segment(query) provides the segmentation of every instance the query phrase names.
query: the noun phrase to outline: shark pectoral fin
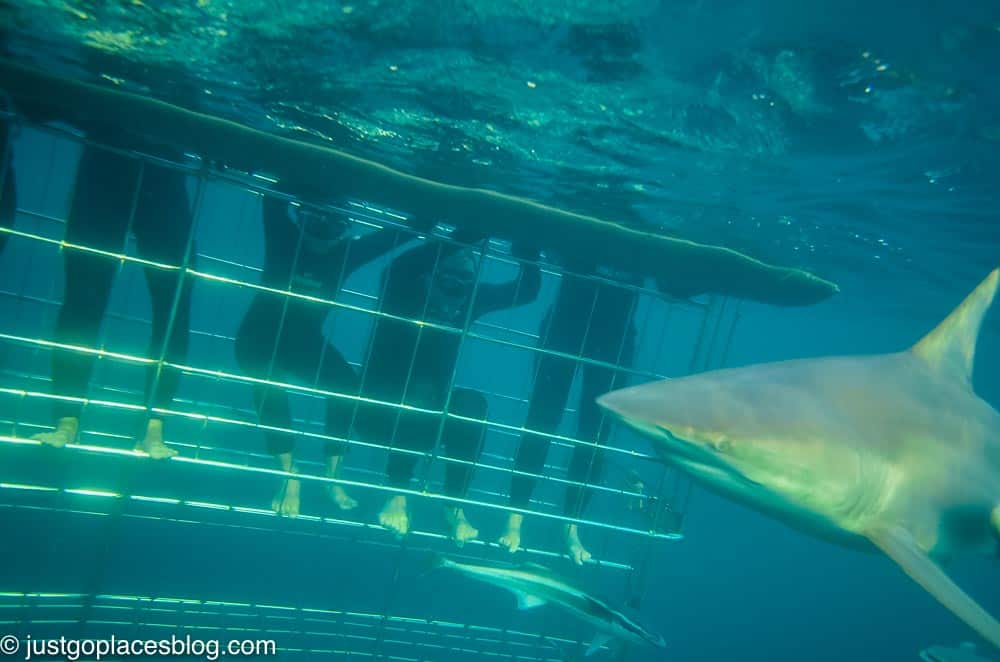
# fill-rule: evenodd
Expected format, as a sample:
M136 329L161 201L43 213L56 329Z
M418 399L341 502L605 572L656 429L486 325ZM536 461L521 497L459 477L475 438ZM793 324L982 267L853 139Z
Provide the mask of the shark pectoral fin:
M525 610L539 607L547 603L545 600L537 596L519 591L513 591L513 592L517 599L518 609Z
M912 578L947 608L987 640L1000 648L1000 624L949 578L916 544L909 532L900 526L869 532L868 538L907 573Z
M585 653L585 656L591 656L608 643L610 642L611 638L608 634L601 632L595 633L595 635Z

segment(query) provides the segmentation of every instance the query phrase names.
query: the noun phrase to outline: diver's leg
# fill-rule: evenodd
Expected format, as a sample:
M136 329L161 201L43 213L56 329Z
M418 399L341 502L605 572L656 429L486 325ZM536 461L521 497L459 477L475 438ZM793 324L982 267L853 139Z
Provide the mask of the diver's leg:
M109 260L95 254L67 251L64 256L65 270L64 299L57 318L55 337L58 345L52 352L52 391L55 396L85 398L96 359L96 355L66 348L66 345L94 349L98 339L102 319L106 310L114 276L118 266ZM75 439L83 404L77 401L56 399L53 407L57 425L55 431L38 434L34 438L45 444L61 447Z
M601 366L590 364L583 366L582 381L578 413L577 438L584 442L596 443L598 445L578 445L574 448L568 470L567 479L572 483L567 486L564 509L564 515L578 519L590 501L591 491L584 486L599 483L603 474L604 454L600 447L606 443L610 430L610 422L595 402L599 396L624 385L626 373ZM633 337L628 324L613 324L611 331L606 337L596 337L593 348L588 354L598 360L610 363L621 361L621 365L631 365ZM590 559L592 554L581 544L577 524L568 524L565 528L567 551L571 560L578 565ZM621 328L628 329L619 334Z
M416 453L427 453L433 448L440 418L436 415L410 411L401 411L398 415L399 419L393 444L387 461L386 472L388 483L392 488L407 489L413 476L416 465L421 456ZM401 537L408 532L410 524L406 497L402 494L395 494L388 498L378 517L379 523Z
M165 445L163 438L163 419L153 410L169 408L179 387L180 371L164 364L182 362L186 357L189 343L190 307L192 283L185 270L194 254L194 247L190 236L193 226L183 174L154 166L147 166L134 224L134 228L139 256L152 262L181 268L170 270L148 265L143 268L152 308L152 329L147 356L157 361L147 367L145 395L150 414L141 440L136 447L155 459L164 459L176 455L177 451Z
M596 398L612 389L614 370L587 364L582 371L583 382L581 389L578 416L577 438L583 442L603 444L607 437L608 426L603 423L601 414L595 402ZM579 444L573 449L568 469L567 479L572 482L566 488L564 512L568 517L579 518L589 501L590 491L584 487L600 480L603 467L603 454L596 446ZM577 524L566 524L565 530L567 550L571 560L578 565L590 559L591 555L580 541Z
M347 450L348 444L345 440L349 437L352 419L357 403L353 399L341 397L328 397L326 401L326 419L325 430L327 435L338 438L325 443L324 453L326 460L326 474L328 478L337 478L342 459ZM335 347L326 342L320 370L320 388L326 390L349 395L359 394L360 379L348 362ZM349 496L340 484L330 484L328 491L329 498L342 510L351 510L359 505L356 500Z
M530 401L525 425L527 429L550 434L556 430L564 410L576 368L575 361L547 354L538 356L537 374ZM509 503L514 508L527 509L536 483L536 476L542 473L551 441L549 436L526 431L522 436L515 459L514 473L511 480ZM514 512L509 514L504 533L498 542L512 553L521 548L521 526L524 515Z
M278 491L272 500L271 508L279 515L291 518L297 517L300 512L300 494L301 484L297 478L285 477L281 481ZM267 440L268 444L268 452L274 456L279 470L289 474L297 474L290 442L287 446L274 443L273 437L269 436Z
M485 424L477 421L485 421L488 413L487 401L482 393L469 389L455 388L452 394L449 410L455 414L472 419L478 422L446 418L442 435L442 440L446 458L457 461L447 461L445 468L445 495L462 499L466 496L476 463L480 457L485 436ZM460 546L478 536L478 531L469 522L462 507L448 503L445 507L447 520L452 529L453 540Z
M96 358L95 354L76 350L71 347L96 349L101 323L107 307L114 277L120 265L114 258L72 247L80 246L116 254L123 251L138 179L138 165L129 159L89 146L81 157L75 180L75 191L63 240L71 246L63 247L64 269L64 286L63 301L58 314L54 336L57 346L52 353L52 392L54 396L85 398ZM83 403L56 398L53 408L57 424L54 431L33 436L44 444L60 447L75 440Z
M357 500L350 496L340 484L331 484L327 490L329 497L340 510L352 510L358 506ZM330 446L328 443L325 454L326 474L327 478L336 478L339 474L340 465L343 458L343 452L330 451Z
M281 308L280 302L267 299L268 295L258 294L252 303L237 333L236 340L236 358L243 372L258 379L270 379L272 375L272 357L275 367L279 365L281 354L275 351ZM291 414L287 395L284 390L261 383L253 383L253 400L260 424L272 428L286 430L291 428ZM265 434L267 450L275 458L278 468L284 472L295 473L293 453L294 441L293 435L273 429L266 429ZM295 517L299 514L300 500L300 480L284 477L271 506L279 515Z

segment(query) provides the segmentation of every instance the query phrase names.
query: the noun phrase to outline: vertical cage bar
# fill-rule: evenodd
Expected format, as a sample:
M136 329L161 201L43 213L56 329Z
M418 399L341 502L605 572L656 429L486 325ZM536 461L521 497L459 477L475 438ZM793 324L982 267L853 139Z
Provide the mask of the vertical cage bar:
M734 339L736 328L741 318L741 300L736 299L735 307L720 361L718 367L723 368L727 366L732 343Z
M688 374L692 374L696 371L702 352L710 317L714 308L715 300L715 295L709 297L709 303L704 312L691 358L688 369Z
M422 491L426 491L431 467L437 457L438 449L442 443L444 429L447 421L459 363L467 334L470 328L475 308L476 297L478 292L484 266L486 262L489 244L488 239L482 242L482 246L468 306L463 323L455 360L448 382L446 399L439 417L435 443L429 455L423 471ZM478 456L473 465L472 472L479 465Z
M705 356L701 370L708 370L712 364L712 358L716 351L719 331L724 317L729 300L729 297L722 297L717 310L712 332L710 340L706 347Z
M206 183L202 177L196 175L196 196L189 209L191 220L185 245L182 264L178 265L177 280L169 317L159 355L156 359L156 370L149 386L149 391L146 395L146 414L144 424L148 425L153 409L153 401L158 390L168 349L171 343L178 310L184 294L195 236L197 232L201 207L203 200ZM189 300L187 306L192 305Z

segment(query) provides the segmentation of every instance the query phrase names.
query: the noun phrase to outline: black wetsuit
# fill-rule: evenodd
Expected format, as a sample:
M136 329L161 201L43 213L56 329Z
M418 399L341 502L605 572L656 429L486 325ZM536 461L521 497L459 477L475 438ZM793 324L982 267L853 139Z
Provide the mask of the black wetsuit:
M564 276L556 299L542 325L544 335L541 348L616 365L629 366L633 357L635 329L632 320L638 294L633 290L570 276ZM620 371L540 352L535 361L536 376L529 405L525 428L554 435L562 417L577 368L581 366L583 379L578 408L577 438L584 442L604 444L610 429L595 401L597 397L619 386L624 376ZM573 450L567 476L568 480L584 484L593 484L600 480L603 467L602 455L595 446L576 445ZM526 433L522 437L515 461L515 471L538 475L542 473L551 438L537 434ZM534 477L514 473L511 484L510 505L527 509L536 481ZM589 499L589 491L571 484L566 491L564 514L578 518Z
M236 336L236 357L243 371L254 378L296 382L309 387L340 393L358 394L359 377L341 353L324 338L322 326L330 310L329 304L304 300L276 293L257 292ZM365 264L391 250L399 240L396 230L382 229L355 240L343 239L327 252L315 252L289 215L289 205L282 200L267 196L262 204L265 236L265 263L262 275L262 286L325 299L333 298L346 277ZM254 388L254 399L260 422L267 426L290 430L292 422L288 395L283 388L257 384ZM343 439L347 438L355 405L353 400L329 397L326 402L325 434ZM295 434L268 430L266 434L268 452L274 455L289 453L294 449ZM346 442L328 441L324 452L327 457L342 455L346 449Z
M2 189L0 189L0 228L13 228L16 214L16 187L10 131L11 126L9 121L0 119L0 178L2 178ZM7 233L0 231L0 252L2 252L9 236Z
M476 390L455 388L448 399L461 341L461 334L386 318L379 318L372 336L363 389L365 396L381 401L440 411L448 404L448 412L481 421L487 418L486 398ZM473 310L469 311L469 291L449 319L435 319L425 314L435 265L460 249L453 245L431 241L410 250L396 258L385 276L382 310L387 314L414 319L423 319L461 330L481 316L490 312L526 304L536 298L540 285L540 272L537 266L522 266L520 277L504 284L479 284L475 291ZM358 428L375 443L390 444L395 448L426 453L433 449L440 429L444 456L461 461L446 463L445 494L458 497L465 494L481 449L486 427L480 423L447 418L441 431L441 415L368 405L362 408ZM404 489L409 485L419 456L411 453L390 453L386 470L389 485Z
M135 236L138 257L156 263L179 267L193 265L192 217L183 173L148 163L142 166L137 159L88 145L83 151L76 174L75 191L65 232L66 243L98 249L116 255L124 252L129 231ZM55 338L58 343L95 348L113 284L121 263L113 257L70 248L63 249L65 265L64 299L58 315ZM144 274L152 306L152 329L147 358L178 363L185 358L189 339L191 280L181 270L144 266ZM53 393L57 395L85 397L96 355L58 349L53 352ZM176 370L155 363L148 366L145 398L147 407L168 407L176 392L181 374ZM56 418L79 417L82 406L79 402L55 401ZM159 156L178 157L157 148ZM169 329L171 338L164 344Z

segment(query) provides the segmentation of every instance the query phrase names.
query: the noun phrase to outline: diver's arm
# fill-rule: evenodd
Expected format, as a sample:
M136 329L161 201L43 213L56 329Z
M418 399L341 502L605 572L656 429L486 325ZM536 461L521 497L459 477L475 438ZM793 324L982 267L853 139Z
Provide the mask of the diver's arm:
M535 300L539 292L541 283L540 268L536 261L538 257L538 251L519 246L515 246L512 253L515 257L521 258L526 261L520 262L520 271L519 276L506 283L498 284L480 284L477 291L474 314L473 319L497 310L522 306Z
M379 230L368 234L350 243L345 266L345 277L365 264L382 256L395 248L412 240L415 235L404 233L393 227L384 227ZM410 220L410 228L422 232L429 231L436 223L431 219L415 217Z
M461 246L433 241L428 241L409 250L397 257L393 262L390 268L390 277L397 278L416 279L433 273L438 263L450 255L460 250Z
M287 209L288 202L281 198L270 195L264 195L262 202L261 212L267 239L269 241L273 238L270 233L290 228L294 234L296 228L289 219Z
M391 227L385 227L348 242L347 256L343 266L345 278L361 267L389 252L409 239L395 228Z

